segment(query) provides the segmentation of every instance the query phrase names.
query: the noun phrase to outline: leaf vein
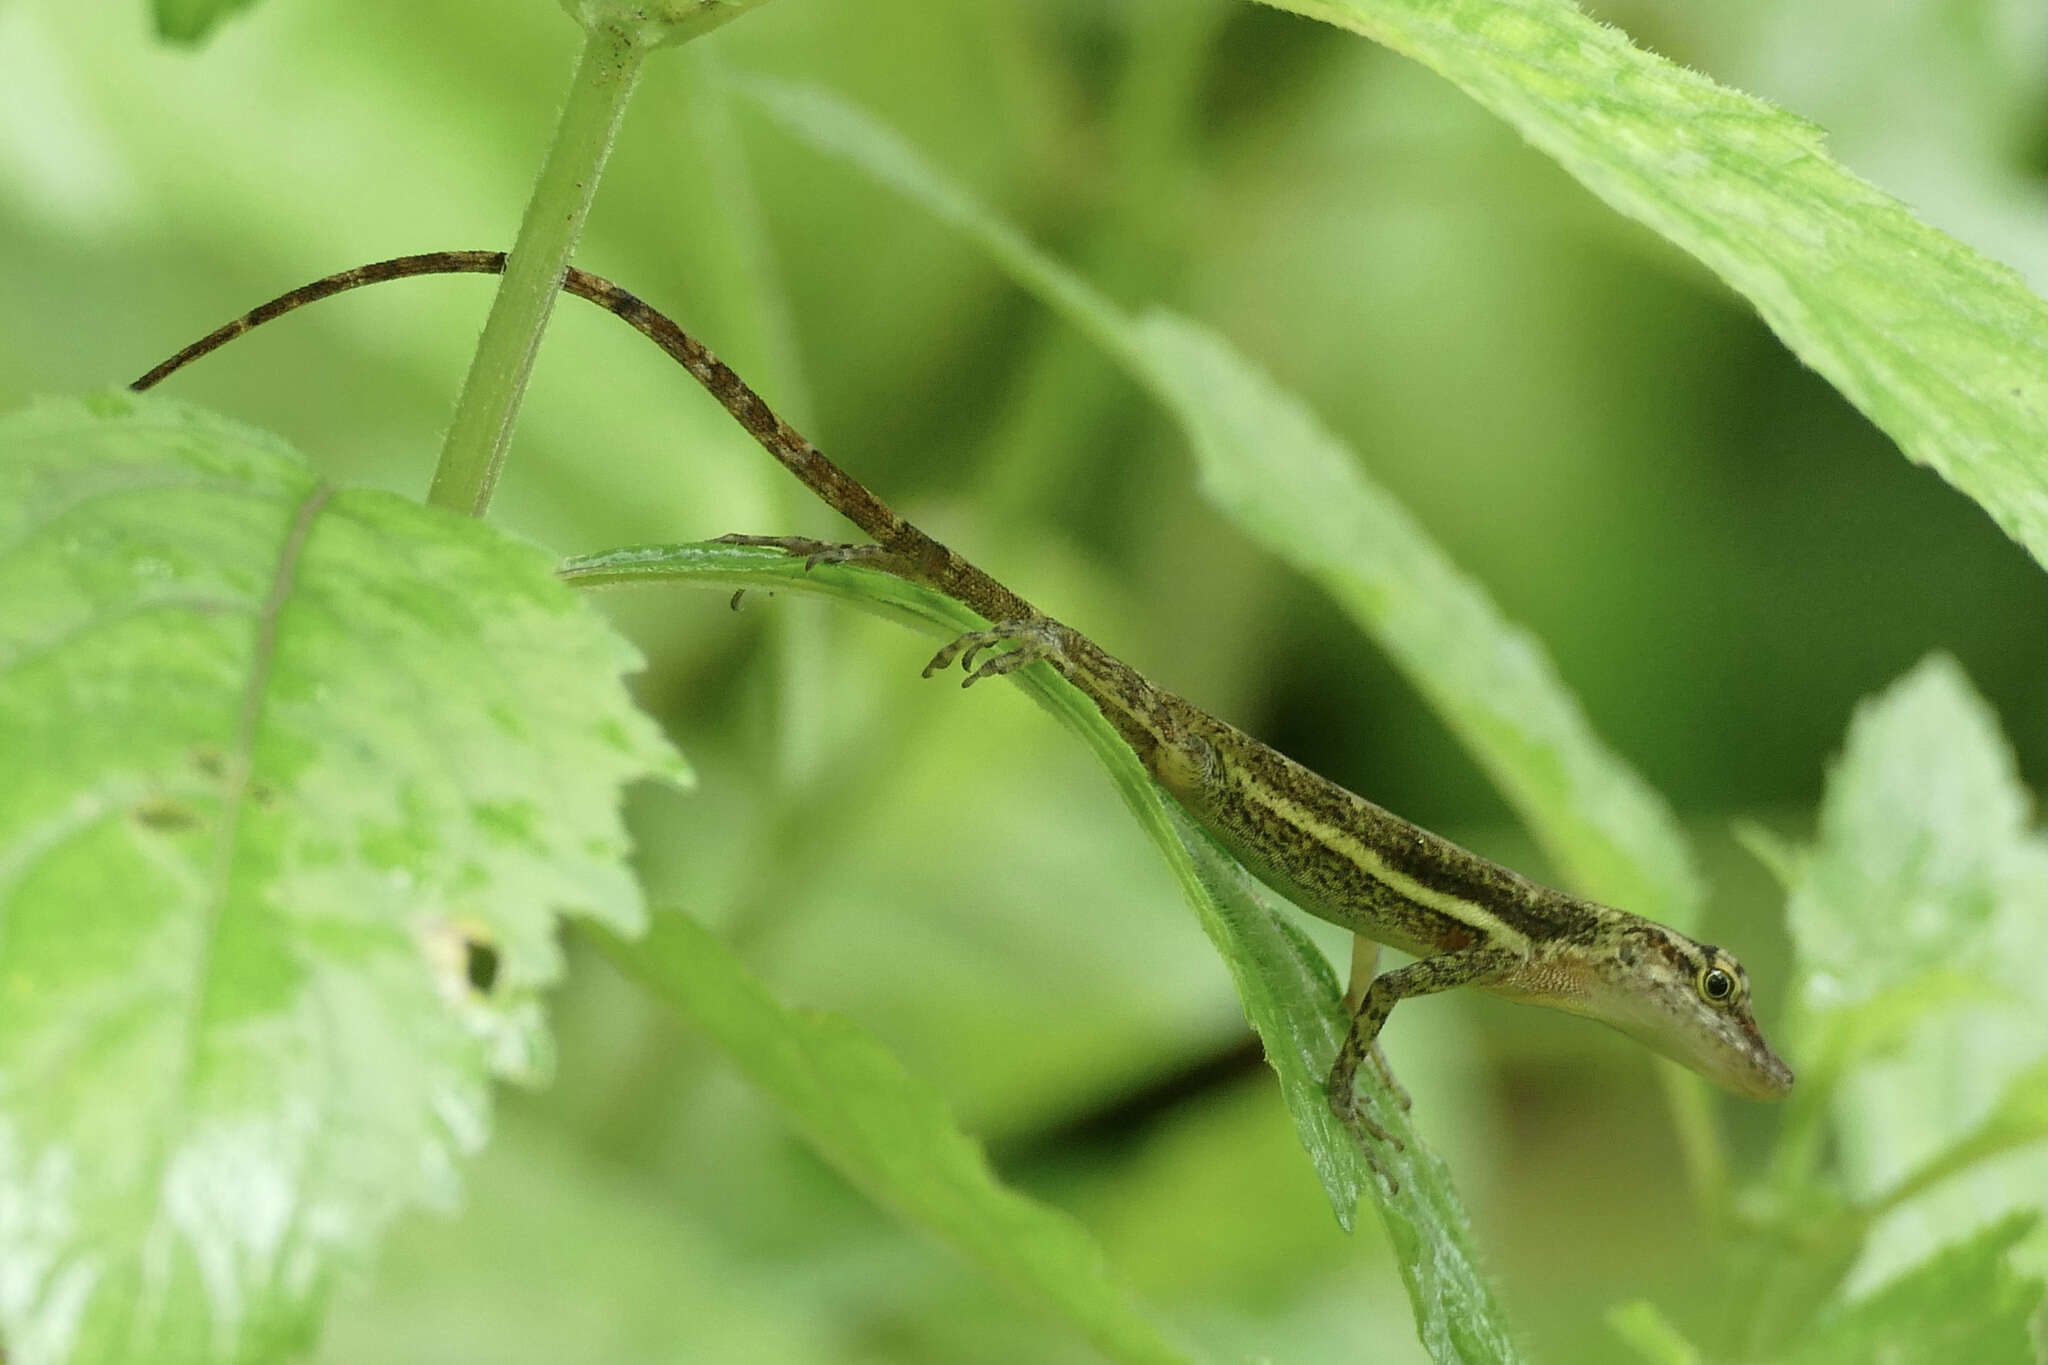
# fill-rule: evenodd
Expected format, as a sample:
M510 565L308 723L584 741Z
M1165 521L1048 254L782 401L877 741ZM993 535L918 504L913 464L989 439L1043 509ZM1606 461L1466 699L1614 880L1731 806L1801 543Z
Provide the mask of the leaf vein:
M279 623L315 519L337 491L332 485L318 483L300 504L288 526L267 595L257 614L248 681L242 696L222 804L223 816L191 975L194 983L183 1025L184 1042L178 1074L166 1092L172 1107L184 1108L199 1067L204 1023L212 990L212 960L229 893L238 848L241 816L251 784L254 748L275 656ZM169 1113L159 1129L149 1165L155 1174L149 1186L159 1189L180 1125ZM136 1322L130 1337L144 1325Z

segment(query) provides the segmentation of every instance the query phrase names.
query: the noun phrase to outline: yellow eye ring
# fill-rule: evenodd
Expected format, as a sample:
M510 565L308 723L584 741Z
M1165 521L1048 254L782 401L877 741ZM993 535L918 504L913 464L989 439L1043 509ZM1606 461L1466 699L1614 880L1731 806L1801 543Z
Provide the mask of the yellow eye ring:
M1702 998L1714 1005L1725 1005L1734 999L1738 991L1737 981L1733 974L1718 966L1707 966L1702 969L1697 979L1697 988Z

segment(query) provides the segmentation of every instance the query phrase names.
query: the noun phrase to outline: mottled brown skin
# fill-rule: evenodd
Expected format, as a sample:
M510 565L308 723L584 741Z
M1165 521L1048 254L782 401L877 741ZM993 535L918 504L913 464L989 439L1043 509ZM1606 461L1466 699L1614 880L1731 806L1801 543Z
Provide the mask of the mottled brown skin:
M960 660L970 683L1043 660L1089 697L1165 790L1252 871L1312 914L1419 959L1374 976L1372 950L1354 955L1353 1023L1331 1069L1330 1103L1353 1127L1386 1136L1358 1111L1354 1082L1392 1008L1401 999L1463 986L1600 1019L1751 1099L1780 1098L1791 1088L1792 1073L1763 1040L1750 1009L1747 976L1730 955L1642 917L1534 883L1369 802L1151 682L1080 633L1050 617L900 516L787 425L729 367L667 317L608 280L571 268L561 286L626 321L686 368L781 465L873 539L873 545L843 546L787 537L725 537L731 543L772 546L817 561L855 562L943 592L991 623L938 652L926 676ZM283 295L219 329L135 382L138 391L251 329L309 302L369 284L424 274L502 272L503 253L461 250L404 257L344 271Z
M1312 914L1421 959L1375 978L1359 994L1351 1029L1332 1069L1331 1103L1348 1121L1359 1123L1352 1083L1395 1002L1468 984L1522 1003L1539 1004L1602 1019L1747 1098L1779 1098L1791 1087L1792 1073L1764 1042L1749 1006L1747 976L1731 956L1645 918L1541 885L1403 819L1315 773L1185 700L1160 689L1070 627L1041 616L972 634L939 652L926 674L961 659L971 681L1043 659L1088 695L1169 793L1258 876ZM1013 647L974 669L975 652L1004 643ZM1713 999L1703 984L1711 971L1727 982L1725 995ZM819 546L784 543L785 547L817 555Z

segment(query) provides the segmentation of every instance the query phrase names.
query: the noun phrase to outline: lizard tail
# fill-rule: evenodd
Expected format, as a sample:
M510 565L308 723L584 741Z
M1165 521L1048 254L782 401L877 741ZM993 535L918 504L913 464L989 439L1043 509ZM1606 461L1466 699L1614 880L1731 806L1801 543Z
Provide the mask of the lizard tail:
M772 457L822 500L895 555L910 570L904 574L955 599L993 623L1039 616L1030 604L957 553L916 527L827 457L785 421L724 362L670 318L620 286L600 276L571 267L562 281L562 290L597 305L634 328L684 367ZM307 304L371 284L428 274L502 274L506 257L501 251L445 251L403 256L338 272L279 295L191 344L132 383L131 390L144 392L180 369L251 330Z

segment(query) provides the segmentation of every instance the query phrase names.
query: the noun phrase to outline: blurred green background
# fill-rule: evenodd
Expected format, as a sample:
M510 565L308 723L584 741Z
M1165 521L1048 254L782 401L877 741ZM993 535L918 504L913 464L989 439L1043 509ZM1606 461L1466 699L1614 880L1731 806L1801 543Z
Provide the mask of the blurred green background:
M1545 640L1600 731L1678 807L1714 879L1708 934L1742 952L1773 1020L1785 951L1778 891L1727 833L1734 816L1802 832L1852 706L1935 648L1952 652L1999 711L2033 789L2048 779L2048 581L1973 505L1907 461L1700 267L1607 209L1444 82L1348 35L1265 10L1193 0L775 3L648 68L577 257L679 316L847 466L920 521L1150 674L1399 812L1539 875L1543 866L1486 782L1393 671L1317 592L1241 540L1200 499L1172 426L1090 348L919 211L784 138L719 83L742 71L815 81L861 103L1117 299L1166 302L1217 327L1327 419L1506 610ZM638 689L701 771L695 793L644 792L632 814L652 897L721 926L781 998L855 1017L949 1096L1010 1180L1080 1216L1146 1298L1221 1357L1420 1359L1379 1232L1338 1233L1209 946L1093 760L1020 696L919 683L924 641L816 602L644 592L602 599L650 658ZM578 43L556 5L269 0L195 52L157 45L140 4L0 3L0 406L125 380L224 318L319 273L408 251L508 245ZM847 1190L702 1046L581 949L558 1005L558 1079L544 1092L508 1094L461 1213L404 1222L371 1285L335 1313L324 1360L1052 1361L1091 1358L1075 1337ZM1622 1360L1600 1312L1647 1295L1687 1326L1713 1320L1703 1243L1648 1055L1592 1025L1460 994L1404 1008L1387 1038L1424 1130L1452 1162L1510 1313L1545 1360ZM2028 2L1772 5L1641 0L1595 7L1646 45L1818 120L1847 164L2048 288L2048 12ZM564 553L741 530L839 533L669 362L611 320L571 303L550 332L493 518ZM175 380L173 391L287 435L332 476L420 493L490 291L485 281L435 279L353 295L279 324ZM1773 1114L1728 1103L1737 1162L1762 1148Z

